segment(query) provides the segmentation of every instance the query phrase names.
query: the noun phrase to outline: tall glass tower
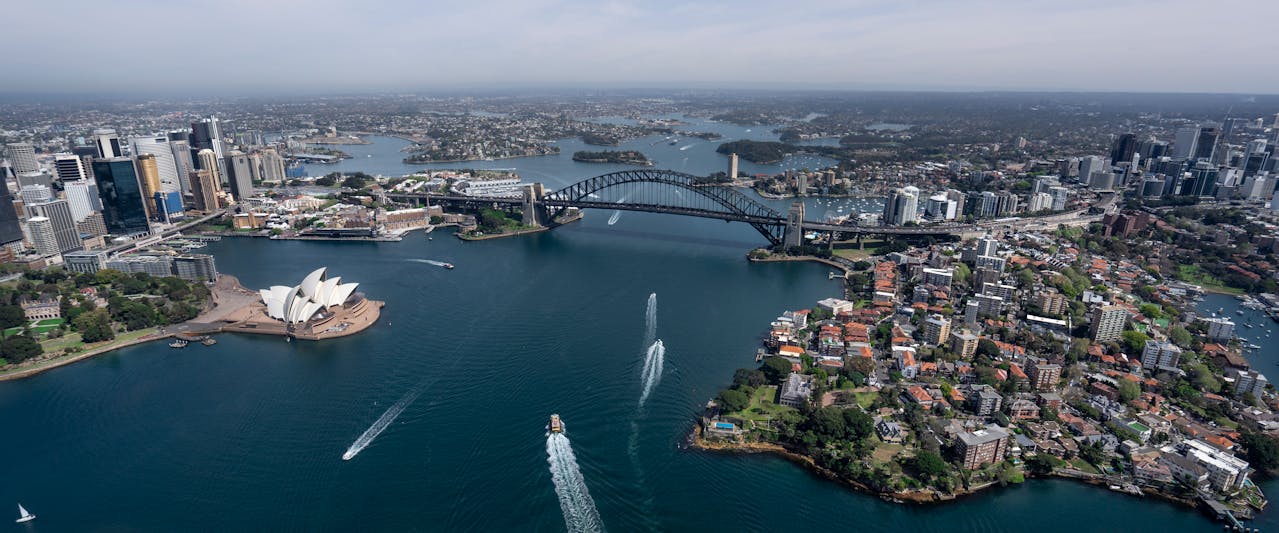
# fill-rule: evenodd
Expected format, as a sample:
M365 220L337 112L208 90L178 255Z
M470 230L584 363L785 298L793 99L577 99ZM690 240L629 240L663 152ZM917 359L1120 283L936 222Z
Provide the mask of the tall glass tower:
M126 235L146 232L150 231L142 190L133 161L127 157L118 157L93 161L93 168L103 206L103 215L109 234Z

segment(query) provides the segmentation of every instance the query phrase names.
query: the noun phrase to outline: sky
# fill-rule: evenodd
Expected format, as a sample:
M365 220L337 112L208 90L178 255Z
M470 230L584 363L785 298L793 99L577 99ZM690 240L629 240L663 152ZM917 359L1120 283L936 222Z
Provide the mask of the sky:
M188 0L44 0L13 2L3 10L8 21L0 35L0 93L187 93L492 89L531 87L577 88L834 89L863 90L1022 90L1279 93L1279 0L739 0L733 1L445 0L228 0L195 2Z

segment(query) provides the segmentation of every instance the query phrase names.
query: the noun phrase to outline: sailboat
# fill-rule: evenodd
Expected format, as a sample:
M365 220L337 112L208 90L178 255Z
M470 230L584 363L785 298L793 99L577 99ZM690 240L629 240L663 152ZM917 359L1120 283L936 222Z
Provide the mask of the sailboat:
M24 523L33 520L37 517L30 513L19 503L18 508L20 513L20 517L14 522L18 523Z

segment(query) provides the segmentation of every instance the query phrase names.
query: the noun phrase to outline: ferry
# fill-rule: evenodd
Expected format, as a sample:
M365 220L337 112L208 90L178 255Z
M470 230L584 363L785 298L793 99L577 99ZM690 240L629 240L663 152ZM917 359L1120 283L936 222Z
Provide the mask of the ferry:
M563 433L563 426L561 422L558 414L552 414L549 421L548 428L552 433Z

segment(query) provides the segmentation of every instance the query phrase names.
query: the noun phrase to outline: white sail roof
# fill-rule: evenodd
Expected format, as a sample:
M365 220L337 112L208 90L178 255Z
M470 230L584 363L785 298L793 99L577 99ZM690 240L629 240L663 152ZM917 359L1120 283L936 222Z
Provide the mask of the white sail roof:
M308 274L299 285L293 287L283 286L274 286L268 289L263 289L259 292L266 307L268 316L292 324L302 323L312 319L319 311L344 303L358 287L358 283L341 283L341 277L327 278L327 268L323 267Z

